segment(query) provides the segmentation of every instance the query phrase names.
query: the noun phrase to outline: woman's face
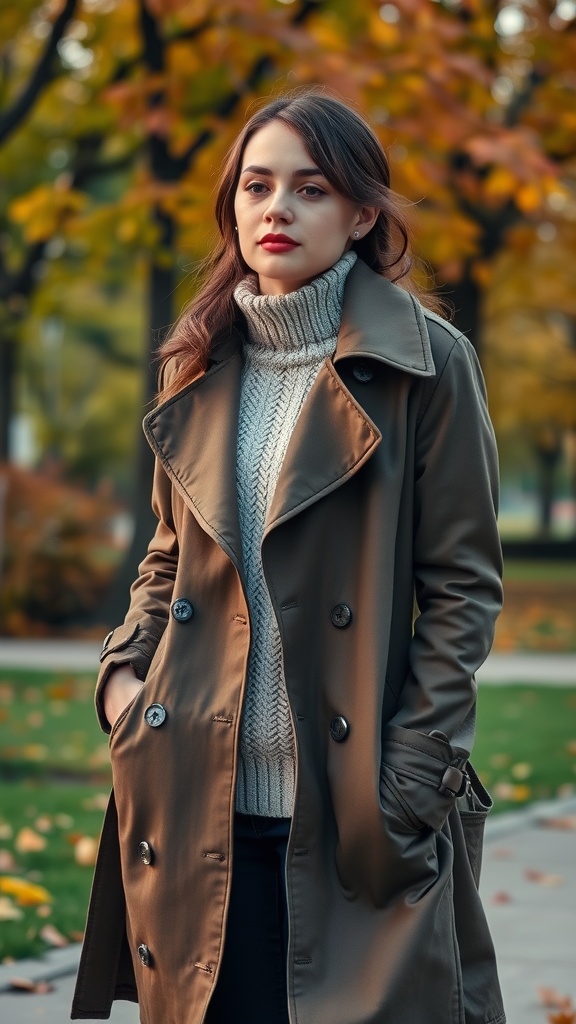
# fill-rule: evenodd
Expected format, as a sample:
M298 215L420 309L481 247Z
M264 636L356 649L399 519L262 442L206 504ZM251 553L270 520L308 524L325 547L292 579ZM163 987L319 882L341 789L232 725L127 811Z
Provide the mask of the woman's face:
M248 265L258 276L261 294L286 294L309 282L333 265L352 244L354 231L358 231L360 238L369 231L377 215L375 208L361 206L341 196L315 166L298 134L279 121L272 121L255 133L246 145L234 204L241 254Z

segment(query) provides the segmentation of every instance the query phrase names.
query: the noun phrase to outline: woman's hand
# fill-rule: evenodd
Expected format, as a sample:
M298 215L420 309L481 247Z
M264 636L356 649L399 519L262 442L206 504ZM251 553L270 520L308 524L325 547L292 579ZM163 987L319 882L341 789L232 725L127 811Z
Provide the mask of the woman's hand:
M104 712L109 724L112 728L116 721L126 707L138 693L144 683L137 677L131 664L119 665L112 671L104 687L103 700Z

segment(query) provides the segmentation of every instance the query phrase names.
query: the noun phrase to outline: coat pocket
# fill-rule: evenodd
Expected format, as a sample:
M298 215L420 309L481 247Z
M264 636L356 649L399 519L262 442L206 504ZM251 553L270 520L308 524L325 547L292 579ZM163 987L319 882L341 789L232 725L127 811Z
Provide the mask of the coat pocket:
M478 777L472 765L468 762L467 771L469 783L463 796L458 799L458 809L469 863L476 887L479 886L482 858L483 843L486 820L492 806L492 799Z

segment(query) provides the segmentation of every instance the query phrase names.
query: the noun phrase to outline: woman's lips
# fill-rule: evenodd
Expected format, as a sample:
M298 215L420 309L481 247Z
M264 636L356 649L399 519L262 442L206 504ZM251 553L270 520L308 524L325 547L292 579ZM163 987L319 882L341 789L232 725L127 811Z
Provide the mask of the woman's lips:
M288 236L282 235L274 235L270 234L263 237L260 241L260 246L268 252L275 254L285 253L291 251L300 245Z

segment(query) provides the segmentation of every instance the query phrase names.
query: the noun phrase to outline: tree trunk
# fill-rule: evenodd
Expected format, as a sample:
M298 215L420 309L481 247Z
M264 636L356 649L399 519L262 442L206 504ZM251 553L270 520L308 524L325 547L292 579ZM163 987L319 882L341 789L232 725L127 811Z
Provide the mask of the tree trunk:
M130 547L103 605L97 612L97 619L112 627L121 623L125 616L129 602L129 590L138 573L138 566L144 555L155 530L156 520L151 507L151 496L153 480L154 458L143 431L139 428L138 433L131 505L135 528ZM150 269L148 293L149 337L148 354L145 370L143 404L145 413L150 410L157 387L157 363L152 357L173 321L172 297L175 289L174 263L153 260ZM159 251L165 253L173 251L174 226L170 217L156 208L153 215L160 230Z
M10 454L10 426L13 418L14 402L15 350L15 344L10 328L5 325L0 333L0 461L8 461Z
M539 519L539 534L541 538L549 539L551 534L553 504L555 493L555 473L562 453L561 438L555 430L551 430L541 437L535 440L534 447L538 470L540 512Z
M481 290L473 278L471 265L467 264L463 277L456 283L444 286L441 291L453 309L452 321L471 341L480 359L481 357Z

